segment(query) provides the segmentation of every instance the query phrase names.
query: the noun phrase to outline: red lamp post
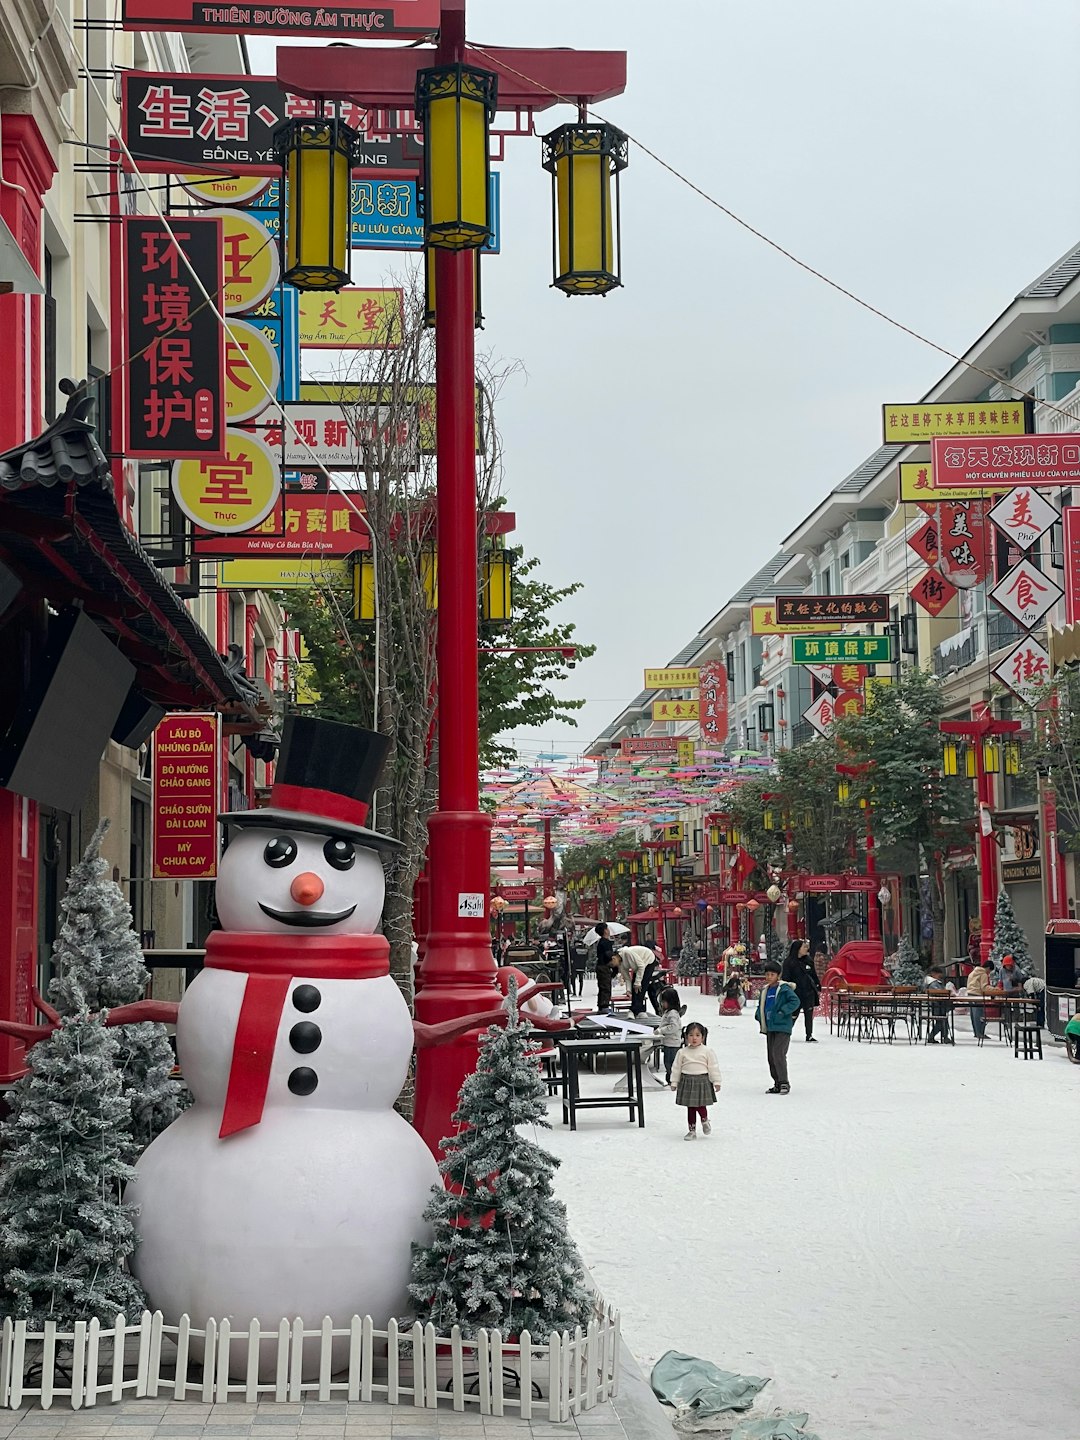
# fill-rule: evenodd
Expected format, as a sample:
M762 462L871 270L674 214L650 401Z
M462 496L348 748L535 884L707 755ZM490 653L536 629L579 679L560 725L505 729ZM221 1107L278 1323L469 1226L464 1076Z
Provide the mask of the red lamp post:
M881 943L881 911L878 907L877 890L867 890L867 939ZM874 855L874 812L869 801L864 801L864 812L867 823L867 875L877 880L877 861ZM837 765L837 774L849 778L867 773L874 765L873 760L866 760L862 765Z
M992 773L987 768L984 744L996 737L1016 734L1021 728L1021 721L997 719L987 715L967 721L940 721L939 729L943 735L964 737L974 753L977 803L979 812L978 837L980 908L980 956L984 963L988 960L994 937L994 926L999 883L998 856L989 815L994 802ZM953 765L949 764L949 748L946 744L945 774L957 774L955 742L952 747Z

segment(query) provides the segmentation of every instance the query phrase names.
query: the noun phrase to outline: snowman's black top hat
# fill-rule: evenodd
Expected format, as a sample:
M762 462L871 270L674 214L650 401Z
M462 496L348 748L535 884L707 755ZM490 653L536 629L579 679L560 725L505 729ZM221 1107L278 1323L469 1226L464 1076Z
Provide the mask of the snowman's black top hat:
M370 804L390 742L383 734L317 718L291 716L286 718L268 807L222 815L222 823L236 827L280 828L330 834L347 838L363 846L379 849L401 849L399 841L365 827Z

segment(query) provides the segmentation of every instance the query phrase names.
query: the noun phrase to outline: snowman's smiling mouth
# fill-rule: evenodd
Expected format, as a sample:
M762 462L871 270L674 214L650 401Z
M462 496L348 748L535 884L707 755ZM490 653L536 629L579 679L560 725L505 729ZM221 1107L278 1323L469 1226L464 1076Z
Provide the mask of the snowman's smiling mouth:
M267 916L285 924L299 927L314 928L332 925L351 917L357 907L354 905L342 911L330 914L310 911L279 911L259 901L259 907Z

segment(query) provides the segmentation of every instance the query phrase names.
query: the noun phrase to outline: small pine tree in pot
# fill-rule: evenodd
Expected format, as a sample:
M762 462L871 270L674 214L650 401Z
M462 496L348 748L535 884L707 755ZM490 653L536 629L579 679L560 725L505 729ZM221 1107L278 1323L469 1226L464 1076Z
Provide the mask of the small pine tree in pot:
M918 954L911 940L906 936L902 936L898 943L897 950L886 962L893 985L902 987L921 986L925 977L925 972L919 960Z
M994 923L994 937L989 954L989 960L993 971L1000 973L1005 955L1011 955L1015 963L1016 975L1020 981L1030 978L1035 971L1027 937L1017 920L1007 888L1003 884L998 891Z
M455 1324L469 1337L482 1328L497 1329L504 1337L528 1331L532 1339L545 1342L552 1332L587 1324L593 1306L578 1253L569 1235L565 1206L553 1194L552 1177L559 1162L522 1132L521 1127L550 1127L546 1113L545 1088L532 1047L517 1016L516 986L507 997L507 1026L488 1028L475 1072L464 1080L454 1118L458 1133L442 1142L445 1154L439 1165L451 1188L435 1190L425 1213L434 1226L431 1245L414 1247L411 1293L417 1318L444 1334Z

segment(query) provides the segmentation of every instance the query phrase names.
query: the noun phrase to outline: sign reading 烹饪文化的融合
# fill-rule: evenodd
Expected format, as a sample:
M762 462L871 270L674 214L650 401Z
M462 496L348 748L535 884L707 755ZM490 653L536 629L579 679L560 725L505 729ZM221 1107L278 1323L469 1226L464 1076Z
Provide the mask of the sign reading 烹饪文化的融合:
M842 636L806 637L796 636L792 638L791 660L793 664L851 663L861 665L886 664L893 660L891 635L878 636Z
M943 497L934 484L932 463L928 462L901 462L899 466L899 499L901 503L931 504ZM975 487L962 488L950 487L948 497L950 501L978 499L984 496L994 496L1009 487L984 485Z
M290 0L289 4L248 3L244 0L153 0L122 0L122 28L130 30L166 31L184 33L205 31L222 34L294 35L314 38L392 40L403 35L412 36L437 31L440 24L440 0L382 0L375 4L361 4L354 0Z
M889 597L884 594L857 594L853 595L805 595L777 597L775 604L777 624L827 622L832 625L884 623L889 620Z
M671 667L665 668L644 669L644 689L655 690L677 688L694 688L698 685L699 671L697 667Z
M281 176L281 166L274 161L273 133L287 119L314 118L318 112L318 100L281 91L275 77L133 70L121 72L121 135L125 145L142 173L179 173L192 178L209 168L225 167L237 175ZM366 109L351 101L327 106L327 113L334 112L358 134L355 171L378 171L381 176L415 171L423 160L418 134L400 134L397 115ZM244 204L245 186L213 203ZM389 120L396 127L393 134L384 128Z
M827 634L830 628L828 624L779 624L776 619L775 606L769 601L751 605L751 634L759 636L777 636L797 634Z
M123 309L124 384L125 388L123 451L128 458L193 459L221 456L225 448L225 350L223 330L212 310L204 304L201 286L211 295L219 293L223 278L222 223L217 217L172 222L172 236L157 217L127 216L122 221L125 291ZM122 296L115 294L114 303L118 310Z
M915 404L883 404L883 439L885 444L914 444L927 443L936 438L975 436L1020 435L1031 432L1034 428L1033 401L1016 400L995 402L922 402Z
M932 441L932 459L935 488L939 491L982 484L1008 488L1020 485L1039 487L1070 487L1080 483L1080 437L1074 434L1005 436L973 441L938 439Z
M676 700L657 700L652 702L651 718L655 721L686 721L697 720L699 712L698 700Z
M166 715L154 733L152 772L152 876L157 879L203 879L215 877L218 857L218 715L187 713Z

